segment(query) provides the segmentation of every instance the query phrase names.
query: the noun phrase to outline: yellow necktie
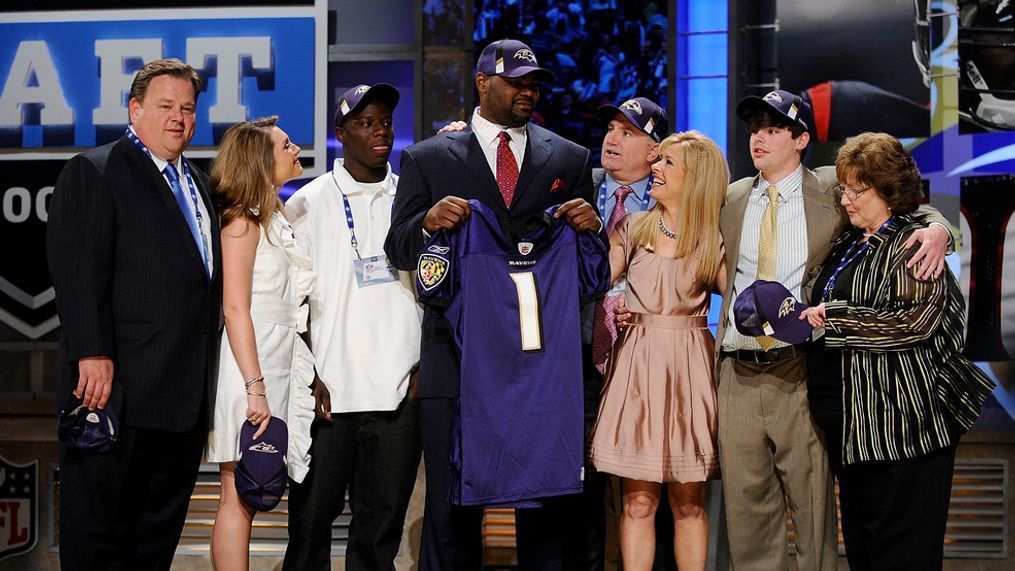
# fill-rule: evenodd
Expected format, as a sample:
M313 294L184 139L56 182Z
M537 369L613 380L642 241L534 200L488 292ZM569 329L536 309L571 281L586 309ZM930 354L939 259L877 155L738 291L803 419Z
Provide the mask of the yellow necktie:
M768 204L762 215L759 239L758 265L756 279L770 281L774 281L776 277L777 221L778 196L779 192L776 186L770 185L765 189L769 199ZM768 336L761 336L756 338L762 349L767 351L775 345L775 340Z

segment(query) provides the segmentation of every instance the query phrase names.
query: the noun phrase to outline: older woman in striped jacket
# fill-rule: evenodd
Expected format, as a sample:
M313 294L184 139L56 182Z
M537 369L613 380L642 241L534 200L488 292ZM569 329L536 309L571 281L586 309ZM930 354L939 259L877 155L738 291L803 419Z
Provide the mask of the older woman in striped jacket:
M838 153L836 164L840 198L853 226L836 241L824 266L805 294L812 306L802 315L816 327L824 327L824 335L808 355L809 395L815 423L825 433L830 461L839 480L843 535L850 569L941 569L944 540L956 446L960 436L972 426L994 384L961 354L964 330L964 303L955 278L948 270L936 277L921 281L909 263L913 252L905 247L908 236L920 226L909 215L923 199L922 178L911 156L894 137L881 133L864 133L848 140Z

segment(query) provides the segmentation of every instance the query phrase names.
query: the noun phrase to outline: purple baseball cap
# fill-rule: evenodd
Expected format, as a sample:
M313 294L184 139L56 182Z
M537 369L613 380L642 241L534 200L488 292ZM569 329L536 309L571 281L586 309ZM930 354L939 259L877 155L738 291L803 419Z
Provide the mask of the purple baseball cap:
M58 421L58 438L67 445L78 450L98 452L106 452L112 449L119 436L118 421L111 407L101 409L89 410L84 404L78 404L77 406L69 407L61 412Z
M792 344L802 343L810 339L813 328L806 319L799 319L800 313L809 306L799 302L791 292L779 282L757 280L739 293L734 303L734 319L737 330L744 335L753 336L768 336Z
M666 112L653 101L644 97L636 97L625 101L618 106L612 105L601 105L598 110L598 116L603 123L608 123L618 113L624 116L632 125L646 133L659 143L668 133L668 118Z
M543 81L549 81L553 79L553 73L549 70L540 66L534 53L525 43L512 39L503 39L491 43L484 48L476 64L475 72L512 78L520 77L530 73L537 73Z
M787 91L778 89L769 92L761 97L753 95L746 96L738 102L736 110L737 114L742 120L747 121L759 110L769 111L790 121L800 126L805 130L809 130L813 125L813 112L810 104L797 95Z
M239 458L235 470L235 482L238 494L249 505L260 511L270 511L278 504L285 492L288 483L287 464L288 440L288 431L285 421L273 416L263 434L257 439L252 438L259 426L244 421L241 428L239 440Z
M340 126L346 117L357 113L374 100L380 100L388 106L389 110L394 111L400 99L400 94L394 86L384 83L379 83L372 86L363 84L353 87L346 91L339 97L334 116L334 126Z

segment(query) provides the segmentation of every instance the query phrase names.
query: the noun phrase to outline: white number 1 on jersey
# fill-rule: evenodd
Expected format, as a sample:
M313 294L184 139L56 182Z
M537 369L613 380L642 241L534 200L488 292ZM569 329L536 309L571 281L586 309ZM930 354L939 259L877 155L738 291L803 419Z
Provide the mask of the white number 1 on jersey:
M510 275L515 284L519 303L519 318L521 345L522 351L537 351L542 349L541 322L541 307L535 277L532 272L510 273Z

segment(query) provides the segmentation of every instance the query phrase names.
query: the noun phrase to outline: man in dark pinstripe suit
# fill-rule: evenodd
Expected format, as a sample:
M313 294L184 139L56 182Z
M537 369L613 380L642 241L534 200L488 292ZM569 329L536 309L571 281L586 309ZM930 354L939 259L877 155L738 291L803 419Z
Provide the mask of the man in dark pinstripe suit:
M62 569L169 569L180 536L208 432L207 420L221 320L221 257L218 225L203 175L181 155L194 134L196 98L202 82L192 67L177 60L156 60L145 65L136 75L129 94L130 129L120 140L73 157L62 171L53 194L47 232L48 260L62 326L57 396L57 407L83 405L114 410L120 421L120 436L112 452L95 453L60 443L60 556Z

